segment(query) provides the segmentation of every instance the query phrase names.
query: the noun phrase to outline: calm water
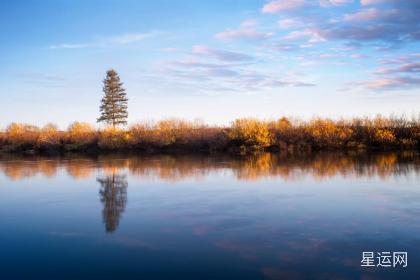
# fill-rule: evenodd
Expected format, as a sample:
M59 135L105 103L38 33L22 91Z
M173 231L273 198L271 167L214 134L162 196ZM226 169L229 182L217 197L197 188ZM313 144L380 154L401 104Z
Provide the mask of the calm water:
M415 153L365 155L322 154L301 156L263 154L259 156L238 158L214 156L115 156L50 158L34 157L30 158L0 157L0 279L353 279L420 279L420 155ZM407 251L409 265L405 268L360 267L363 251L384 252Z

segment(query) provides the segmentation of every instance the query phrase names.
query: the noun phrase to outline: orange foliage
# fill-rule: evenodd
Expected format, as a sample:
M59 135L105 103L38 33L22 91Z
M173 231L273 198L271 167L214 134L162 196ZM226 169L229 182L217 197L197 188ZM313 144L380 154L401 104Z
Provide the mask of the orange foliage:
M392 144L394 143L396 138L395 137L394 133L389 129L383 128L377 128L379 129L375 129L374 136L375 140L380 143L383 144Z
M121 149L127 148L130 138L130 134L126 131L117 127L107 127L99 132L98 146L103 149L108 149L112 150Z
M42 147L40 148L56 146L60 145L61 141L62 135L54 124L49 124L45 126L41 129L41 130L37 140L37 146Z
M34 146L37 142L38 137L40 132L39 129L35 126L25 124L13 123L7 127L6 132L6 143L15 146L25 148L25 147Z
M258 149L263 148L269 147L273 142L273 138L271 132L270 132L268 123L254 119L236 119L233 123L228 133L230 139L236 142L240 145L243 145Z
M201 122L193 122L177 119L169 119L160 121L156 123L146 122L136 124L127 129L109 127L98 131L92 126L86 123L75 122L65 131L59 131L56 126L50 124L40 129L35 126L25 124L11 123L4 132L0 132L0 150L6 151L43 149L84 150L92 148L107 149L123 149L166 150L171 149L192 151L237 150L243 151L272 149L289 150L336 149L395 148L414 149L420 147L420 119L409 120L395 117L387 118L379 116L373 119L365 118L357 118L350 120L337 120L316 118L309 121L292 120L284 117L274 121L265 121L249 118L235 120L230 127L209 126Z
M327 119L315 119L310 122L306 128L307 131L312 140L317 147L329 147L333 148L343 146L350 140L353 132L345 123L341 122L335 122L331 120Z
M72 144L85 145L91 144L95 142L97 137L95 128L91 125L87 123L79 122L75 122L69 126L67 130L67 137L68 141Z

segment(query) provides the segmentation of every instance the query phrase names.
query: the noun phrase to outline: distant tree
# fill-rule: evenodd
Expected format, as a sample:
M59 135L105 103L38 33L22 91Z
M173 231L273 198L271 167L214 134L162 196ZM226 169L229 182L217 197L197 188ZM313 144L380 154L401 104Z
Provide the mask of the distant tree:
M106 77L103 82L104 84L103 88L104 96L101 101L100 110L101 116L96 120L99 122L105 122L112 125L114 127L121 124L127 124L127 119L128 115L127 108L128 99L127 99L125 90L118 74L115 70L111 69L106 72Z

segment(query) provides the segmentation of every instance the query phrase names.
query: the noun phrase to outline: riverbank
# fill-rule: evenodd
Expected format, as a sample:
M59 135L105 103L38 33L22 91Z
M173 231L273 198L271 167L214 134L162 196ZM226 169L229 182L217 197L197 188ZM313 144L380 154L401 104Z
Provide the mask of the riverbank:
M0 151L4 153L24 152L29 153L47 153L82 152L95 153L120 151L125 152L154 153L166 152L181 153L218 152L241 153L247 153L257 151L300 151L323 150L418 150L420 146L420 120L410 120L403 118L388 118L378 117L373 119L365 118L358 118L347 120L314 119L309 121L302 121L283 118L273 121L263 121L255 119L237 119L229 126L210 126L202 123L173 119L160 121L155 123L138 123L127 128L109 127L101 129L97 129L86 123L75 122L67 130L63 131L51 124L40 128L32 125L12 123L0 135Z

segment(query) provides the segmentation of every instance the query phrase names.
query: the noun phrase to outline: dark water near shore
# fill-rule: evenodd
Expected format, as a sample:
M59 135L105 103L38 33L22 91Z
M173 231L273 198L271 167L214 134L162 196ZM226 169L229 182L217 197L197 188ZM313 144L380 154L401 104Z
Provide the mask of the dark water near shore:
M92 157L64 157L60 158L0 156L0 279L397 279L420 279L420 155L415 152L377 154L340 154L282 155L266 154L244 157L210 156L140 156L112 155ZM383 252L407 251L408 255L408 267L361 267L362 251Z

